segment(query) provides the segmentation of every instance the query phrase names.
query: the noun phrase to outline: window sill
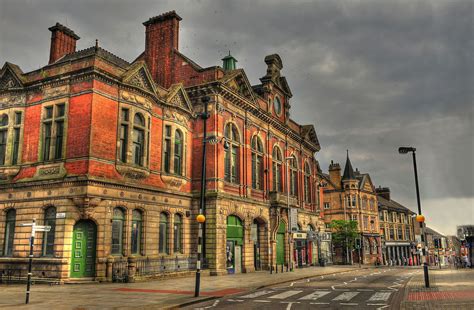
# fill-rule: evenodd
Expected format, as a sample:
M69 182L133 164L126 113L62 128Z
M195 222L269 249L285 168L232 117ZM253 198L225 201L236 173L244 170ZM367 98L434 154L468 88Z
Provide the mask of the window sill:
M168 189L176 190L180 190L182 186L189 182L188 181L188 180L185 176L173 174L162 173L161 176L162 181L165 183Z

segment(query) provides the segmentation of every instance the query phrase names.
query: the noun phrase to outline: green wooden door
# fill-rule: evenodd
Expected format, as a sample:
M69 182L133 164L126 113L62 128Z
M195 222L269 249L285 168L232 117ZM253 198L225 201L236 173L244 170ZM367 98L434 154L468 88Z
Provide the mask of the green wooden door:
M73 238L71 258L71 278L94 277L95 273L96 236L96 227L94 223L90 221L78 221L74 227L73 234Z
M284 222L281 222L278 229L277 233L276 254L276 259L277 265L281 265L284 264L285 258L285 239L286 227Z

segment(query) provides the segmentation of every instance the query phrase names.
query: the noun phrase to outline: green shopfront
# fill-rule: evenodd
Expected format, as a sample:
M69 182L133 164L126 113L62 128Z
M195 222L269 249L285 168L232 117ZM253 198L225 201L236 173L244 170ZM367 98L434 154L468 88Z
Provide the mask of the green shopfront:
M242 252L244 236L244 230L243 225L241 219L233 215L227 216L226 242L226 266L228 273L232 274L235 273L242 273Z

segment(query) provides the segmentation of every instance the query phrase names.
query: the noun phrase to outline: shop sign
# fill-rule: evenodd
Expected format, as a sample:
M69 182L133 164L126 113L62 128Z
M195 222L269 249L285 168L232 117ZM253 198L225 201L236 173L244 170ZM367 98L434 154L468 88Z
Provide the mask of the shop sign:
M297 231L298 229L298 223L297 225L298 217L298 210L296 208L292 208L290 207L291 225L291 231Z
M293 239L306 239L307 237L307 233L293 233Z

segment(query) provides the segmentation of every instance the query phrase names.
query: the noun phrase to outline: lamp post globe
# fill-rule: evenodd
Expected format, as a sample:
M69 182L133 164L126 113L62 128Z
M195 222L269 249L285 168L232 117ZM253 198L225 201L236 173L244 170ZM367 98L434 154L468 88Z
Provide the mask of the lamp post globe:
M199 214L198 216L197 214L196 221L199 223L204 223L205 221L205 216L203 214Z

